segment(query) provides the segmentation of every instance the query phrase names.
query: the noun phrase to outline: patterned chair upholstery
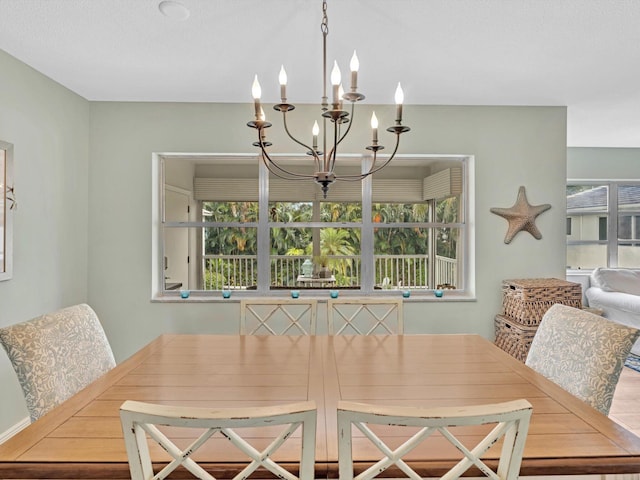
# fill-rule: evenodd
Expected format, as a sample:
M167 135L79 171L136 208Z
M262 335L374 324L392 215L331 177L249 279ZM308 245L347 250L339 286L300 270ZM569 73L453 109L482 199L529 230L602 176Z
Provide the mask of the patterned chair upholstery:
M31 419L34 421L65 400L114 367L116 363L108 340L95 312L87 304L80 304L38 317L31 320L0 329L0 342L6 350L22 387Z
M626 358L640 333L637 329L616 323L589 312L559 304L555 304L546 312L534 337L525 364L608 416L615 389Z

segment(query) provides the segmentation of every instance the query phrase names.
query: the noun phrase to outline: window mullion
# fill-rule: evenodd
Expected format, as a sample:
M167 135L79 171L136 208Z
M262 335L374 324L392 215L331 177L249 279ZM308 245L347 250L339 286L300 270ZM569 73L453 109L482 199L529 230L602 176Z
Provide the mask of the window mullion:
M361 190L362 194L362 216L361 239L361 289L363 293L369 293L373 291L375 279L374 264L374 233L372 215L372 177L369 176L362 180ZM372 160L369 156L368 158L363 158L362 168L364 172L369 170Z
M607 244L609 267L618 267L618 214L619 216L618 207L618 183L610 183L609 185L608 212L609 222L607 230L608 239Z
M258 270L257 281L257 291L262 294L268 293L270 283L271 269L270 246L269 211L269 172L264 162L259 161L259 207L257 241L257 266Z
M204 271L205 271L203 259L204 251L204 228L196 229L194 230L198 233L195 240L195 252L200 252L196 257L195 265L196 277L197 279L196 284L198 290L204 290ZM203 200L196 200L196 211L193 217L199 220L202 219L203 204Z
M428 268L427 283L430 288L434 289L436 288L435 281L436 275L435 268L436 262L437 244L436 240L437 228L433 227L429 228L428 243ZM435 199L428 200L429 209L428 213L429 217L429 222L432 223L436 221L436 203Z

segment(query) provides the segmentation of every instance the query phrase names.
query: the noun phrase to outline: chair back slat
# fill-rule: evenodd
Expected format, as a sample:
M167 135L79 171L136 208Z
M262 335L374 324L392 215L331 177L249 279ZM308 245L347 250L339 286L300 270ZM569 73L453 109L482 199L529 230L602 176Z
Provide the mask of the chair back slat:
M261 299L241 299L240 314L240 335L316 335L317 299L273 299Z
M532 410L531 404L524 399L509 402L463 407L420 408L372 405L340 401L338 407L339 479L344 480L366 480L375 478L382 472L394 466L403 472L408 478L417 479L423 478L402 459L428 439L444 439L453 445L460 454L462 458L448 470L443 479L457 479L474 466L484 476L497 480L516 480L518 477ZM380 460L373 459L373 464L363 469L358 475L354 476L353 427L358 428L381 454ZM408 434L409 438L394 448L387 446L380 433L376 434L368 425L378 425L400 427L420 428L417 432ZM461 440L466 427L492 424L496 425L483 438L471 447ZM497 468L491 468L490 463L495 462L496 454L484 456L500 439L502 443ZM451 427L457 427L460 433L454 434Z
M345 298L329 299L327 307L328 334L333 335L339 335L344 334L349 335L404 334L403 309L403 300L398 298L377 298L355 297L353 298Z
M315 471L315 443L317 410L314 402L304 402L295 404L261 407L214 409L152 404L127 400L119 409L132 480L145 480L165 478L181 465L197 478L211 480L216 479L194 460L193 455L214 436L219 434L246 456L248 464L233 478L244 479L260 468L268 471L280 478L291 480L313 480ZM273 454L299 429L303 430L298 472L291 472L273 459ZM239 430L245 428L273 427L282 426L280 432L272 438L267 447L260 450L252 445L247 438L243 437ZM156 427L157 425L198 429L199 435L188 447L180 448ZM153 463L158 463L159 459L151 459L148 441L158 443L172 458L157 474L153 473Z

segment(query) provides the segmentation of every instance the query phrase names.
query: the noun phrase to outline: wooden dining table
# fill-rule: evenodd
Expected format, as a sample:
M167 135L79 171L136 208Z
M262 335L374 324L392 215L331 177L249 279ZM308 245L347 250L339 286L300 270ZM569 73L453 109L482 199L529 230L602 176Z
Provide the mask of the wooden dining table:
M318 409L316 452L316 478L338 478L338 440L335 409L339 400L392 405L422 406L483 404L525 398L533 405L533 414L522 462L521 475L634 474L640 472L640 438L568 393L478 335L300 336L162 335L102 377L0 446L0 479L102 478L109 479L130 478L119 416L119 406L128 399L158 403L212 407L272 405L314 400ZM238 458L229 442L220 441L204 461L217 478L228 478L238 471ZM443 449L424 449L407 460L423 476L438 476L454 462ZM373 454L362 436L354 439L353 455L356 469L371 463ZM398 432L391 428L380 437L392 439ZM292 452L278 452L285 456Z

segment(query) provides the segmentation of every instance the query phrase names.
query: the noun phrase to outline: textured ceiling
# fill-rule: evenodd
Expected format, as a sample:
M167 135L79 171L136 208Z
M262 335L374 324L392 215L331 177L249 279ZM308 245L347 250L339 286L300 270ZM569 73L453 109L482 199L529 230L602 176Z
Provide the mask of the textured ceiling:
M329 0L329 62L337 59L345 76L354 47L360 59L359 87L370 103L392 103L396 83L401 80L407 104L492 105L562 105L568 107L568 146L640 147L640 0ZM167 18L158 11L159 0L0 0L0 48L89 100L216 102L249 102L253 75L259 74L265 103L278 101L277 76L282 63L289 75L288 98L294 103L316 102L321 94L320 30L321 0L179 0L191 13L185 21Z

